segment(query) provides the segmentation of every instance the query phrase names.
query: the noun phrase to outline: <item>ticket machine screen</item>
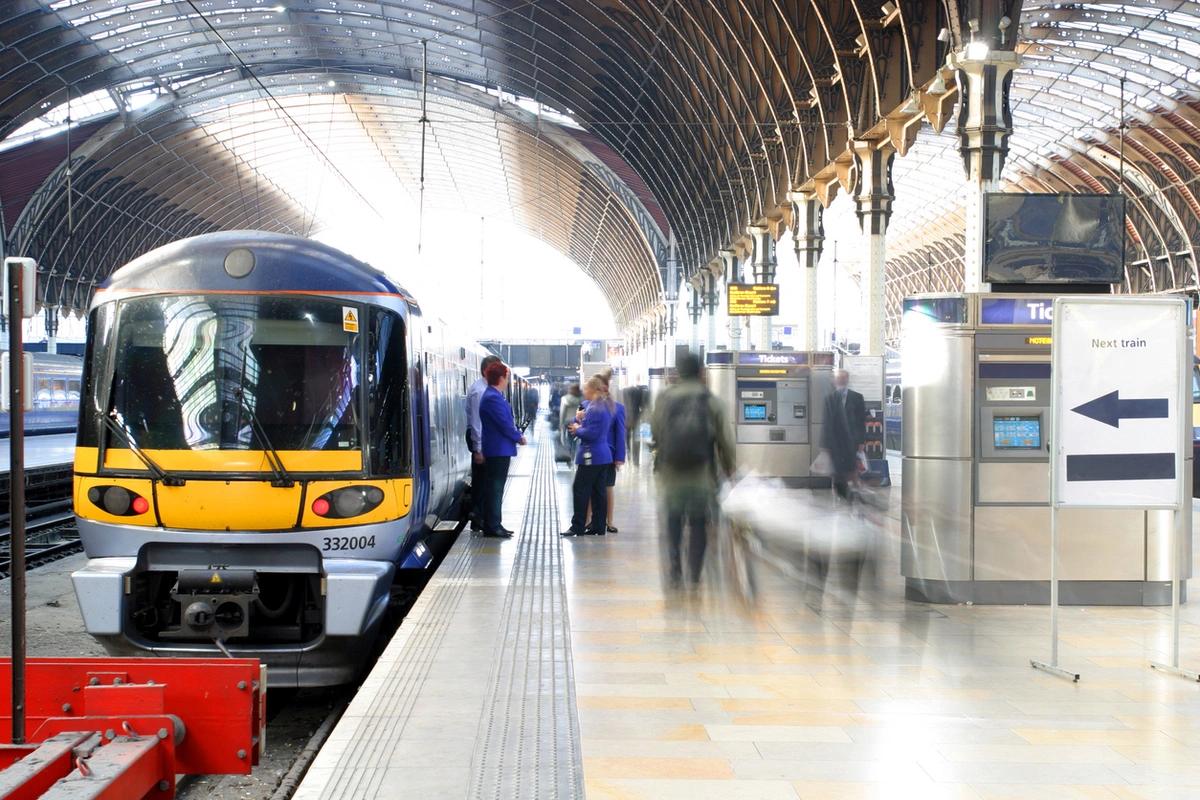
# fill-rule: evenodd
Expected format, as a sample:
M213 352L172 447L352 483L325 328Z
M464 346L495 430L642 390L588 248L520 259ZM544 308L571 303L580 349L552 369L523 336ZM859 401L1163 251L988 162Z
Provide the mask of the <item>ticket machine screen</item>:
M993 447L998 450L1040 450L1042 445L1041 426L1041 415L1034 416L993 416Z
M763 421L767 420L767 405L764 403L743 403L743 421Z

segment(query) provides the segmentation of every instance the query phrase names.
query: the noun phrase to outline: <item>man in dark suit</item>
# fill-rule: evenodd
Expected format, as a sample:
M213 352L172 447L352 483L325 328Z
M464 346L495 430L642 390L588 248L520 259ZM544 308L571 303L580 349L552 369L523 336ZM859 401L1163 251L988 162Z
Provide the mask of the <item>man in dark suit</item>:
M865 403L862 394L848 389L849 373L843 369L834 372L834 391L826 399L820 446L829 452L833 468L833 485L840 498L848 498L848 482L857 474L858 454L863 451L865 436Z

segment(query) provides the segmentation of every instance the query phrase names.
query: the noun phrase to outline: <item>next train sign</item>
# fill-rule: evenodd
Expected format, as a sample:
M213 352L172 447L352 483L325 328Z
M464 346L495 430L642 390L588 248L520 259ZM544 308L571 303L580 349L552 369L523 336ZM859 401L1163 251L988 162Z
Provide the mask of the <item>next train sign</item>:
M1057 298L1053 316L1053 358L1052 499L1057 507L1177 508L1181 501L1186 453L1190 443L1190 351L1187 334L1188 302L1180 297L1077 297Z

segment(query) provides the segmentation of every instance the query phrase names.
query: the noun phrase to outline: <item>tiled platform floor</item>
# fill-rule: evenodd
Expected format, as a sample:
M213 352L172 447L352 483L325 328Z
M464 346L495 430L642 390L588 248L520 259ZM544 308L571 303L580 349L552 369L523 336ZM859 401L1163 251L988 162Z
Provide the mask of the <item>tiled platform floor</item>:
M711 582L693 597L664 592L652 479L646 467L622 471L617 489L616 536L562 540L561 565L570 624L569 647L556 648L557 657L571 659L584 785L591 800L745 798L973 798L1200 799L1200 686L1148 670L1146 660L1168 655L1170 610L1135 608L1063 608L1061 661L1084 674L1078 685L1029 669L1028 658L1048 655L1048 611L1042 607L934 606L904 602L895 559L896 519L885 522L886 555L876 582L855 595L833 584L822 594L792 575L759 565L760 597L756 607L745 608ZM417 694L417 711L391 756L385 796L480 797L469 776L447 793L432 790L430 773L472 769L466 738L474 739L494 707L483 668L505 649L498 632L505 593L511 589L520 542L480 545L468 549L482 558L459 577L466 593L452 625L474 629L474 646L448 660L434 654L425 679L440 687L428 699ZM1200 665L1200 605L1185 610L1183 661ZM806 526L833 525L839 519L824 495L813 495ZM531 495L529 478L516 478L508 496L511 528ZM335 744L363 734L353 718L335 732ZM568 469L558 467L560 519L565 517ZM563 797L549 783L520 797ZM412 647L417 638L411 629L388 649ZM416 762L421 735L438 744ZM542 692L564 692L562 681L546 681ZM373 692L385 678L374 675L361 694Z

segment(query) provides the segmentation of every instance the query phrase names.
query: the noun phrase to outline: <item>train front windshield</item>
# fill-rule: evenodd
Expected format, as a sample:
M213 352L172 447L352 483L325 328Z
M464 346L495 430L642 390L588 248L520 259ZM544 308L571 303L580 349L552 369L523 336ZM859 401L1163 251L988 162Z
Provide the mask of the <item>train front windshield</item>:
M347 307L337 302L301 296L174 295L132 298L102 307L93 321L95 341L90 367L93 376L111 376L90 381L92 408L117 422L139 448L150 449L195 450L265 450L265 441L278 450L361 449L364 436L359 392L363 372L356 306L352 325L345 317Z

